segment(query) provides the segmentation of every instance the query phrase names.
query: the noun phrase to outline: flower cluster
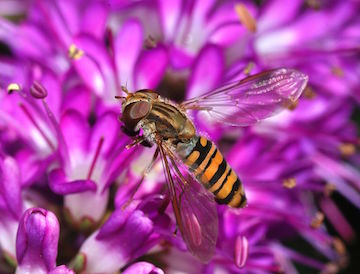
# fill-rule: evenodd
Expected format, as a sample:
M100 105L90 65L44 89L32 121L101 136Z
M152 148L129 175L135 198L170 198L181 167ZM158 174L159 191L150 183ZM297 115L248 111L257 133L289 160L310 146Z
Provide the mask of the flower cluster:
M324 273L334 273L346 265L347 255L342 240L351 242L356 234L331 198L331 193L336 191L360 208L360 179L357 127L350 117L359 103L360 34L359 1L282 1L146 0L138 1L116 0L77 0L73 1L0 1L0 257L0 271L22 273L115 273L120 270L124 273L256 273L298 273L295 264L302 264ZM155 163L131 203L127 203L153 154L154 149L140 146L127 147L132 141L118 120L122 108L114 96L122 96L122 85L132 92L144 88L156 90L162 95L176 101L195 97L231 81L275 67L294 68L310 76L308 86L297 104L277 115L251 127L238 129L206 121L195 113L192 117L199 130L215 141L245 186L249 204L244 210L218 206L219 232L215 255L207 265L200 263L188 253L179 233L169 201L161 163ZM299 237L319 254L315 258L295 248L290 248L285 242ZM326 217L336 230L338 237L331 236L323 222Z

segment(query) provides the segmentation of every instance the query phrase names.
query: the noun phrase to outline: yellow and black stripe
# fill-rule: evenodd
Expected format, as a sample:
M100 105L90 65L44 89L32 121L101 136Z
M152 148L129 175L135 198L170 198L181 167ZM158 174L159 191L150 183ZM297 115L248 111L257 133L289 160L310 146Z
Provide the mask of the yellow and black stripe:
M238 177L224 158L213 142L202 136L199 136L197 141L192 150L187 154L183 160L184 162L194 174L199 181L216 196L217 202L221 204L227 204L232 207L244 207L246 204L246 199L243 186Z

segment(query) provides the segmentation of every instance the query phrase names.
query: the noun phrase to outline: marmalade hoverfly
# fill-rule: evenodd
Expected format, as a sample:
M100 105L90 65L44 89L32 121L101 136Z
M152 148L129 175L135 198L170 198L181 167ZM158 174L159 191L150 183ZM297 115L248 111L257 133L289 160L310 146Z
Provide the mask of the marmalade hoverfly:
M122 120L127 131L136 133L133 145L144 142L157 146L152 163L156 161L159 154L164 168L177 225L190 252L203 262L208 262L212 257L215 251L218 232L218 222L215 199L218 203L227 204L232 207L243 207L247 204L243 186L237 175L223 157L213 142L203 136L199 136L193 123L189 118L187 112L191 110L197 110L209 116L215 121L234 126L244 126L253 124L272 115L296 102L306 85L308 77L300 72L295 70L282 68L263 72L226 85L200 96L178 104L161 97L153 91L145 89L130 93L123 87L126 97L115 96L122 100Z

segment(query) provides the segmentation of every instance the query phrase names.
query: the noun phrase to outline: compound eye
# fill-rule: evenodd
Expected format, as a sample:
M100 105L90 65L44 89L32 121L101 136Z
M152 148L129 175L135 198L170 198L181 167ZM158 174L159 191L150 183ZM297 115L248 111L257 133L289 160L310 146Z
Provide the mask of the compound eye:
M125 107L121 120L124 122L126 128L130 129L131 130L135 128L138 122L147 116L150 111L151 107L150 103L145 101L140 101L138 102L132 103Z

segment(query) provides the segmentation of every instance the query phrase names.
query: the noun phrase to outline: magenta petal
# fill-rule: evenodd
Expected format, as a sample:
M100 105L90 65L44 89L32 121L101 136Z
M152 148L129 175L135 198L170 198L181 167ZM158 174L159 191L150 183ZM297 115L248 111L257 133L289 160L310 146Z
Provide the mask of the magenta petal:
M134 81L133 77L135 64L138 57L143 47L144 39L143 29L141 23L134 19L125 22L117 35L115 39L114 46L114 53L118 76L121 81L122 85L126 85L129 90L133 90L134 86Z
M107 113L99 118L92 130L89 147L89 151L95 152L99 144L100 139L103 138L103 142L101 150L101 155L110 152L114 147L116 141L118 141L120 128L120 124L115 113Z
M54 268L56 265L57 248L59 236L59 224L55 215L49 211L39 208L31 208L24 213L19 225L16 241L16 255L19 267L30 269L43 269L48 271Z
M87 141L89 137L90 129L88 123L82 115L76 111L72 110L68 110L62 117L60 123L60 127L64 137L66 145L67 145L69 153L74 152L80 152L85 153L87 149Z
M97 188L97 186L95 182L91 180L79 180L69 181L66 177L62 169L55 169L50 172L49 177L49 185L52 191L58 194L63 195L82 192L88 191L92 191L95 192Z
M289 1L286 5L286 12L284 12L284 2L281 0L277 0L273 1L268 1L261 11L263 11L259 17L258 24L258 30L261 31L267 30L275 27L283 25L287 23L291 20L295 18L303 4L304 4L303 0L297 0Z
M224 69L224 57L221 49L213 45L206 45L202 50L194 63L187 90L186 98L193 98L200 95L212 90L217 86L222 78Z
M80 27L81 31L95 36L96 38L101 39L103 38L106 26L108 13L108 5L104 2L91 2L85 6L85 10L81 18Z
M158 0L157 2L160 15L161 24L163 32L165 37L165 41L169 41L173 39L175 34L176 34L176 29L178 22L180 18L183 2L182 0L176 0L168 1Z
M125 274L163 274L164 272L160 269L156 267L150 263L146 262L137 262L126 268L126 270L122 273Z
M99 240L103 239L116 232L123 227L127 219L133 212L132 205L129 206L129 207L124 210L118 210L113 212L109 218L101 228L99 232L96 237Z
M73 42L76 47L84 53L82 56L75 60L73 60L73 64L79 74L87 86L92 90L99 96L106 96L114 91L115 86L113 74L114 74L114 69L105 46L99 41L92 37L88 35L79 35L73 39Z
M37 3L40 11L42 12L44 21L48 23L50 28L57 39L62 43L64 47L68 47L71 43L71 37L78 32L78 25L79 25L77 12L76 6L74 2L64 1L55 2L51 1L38 1Z
M21 188L20 175L20 171L16 163L13 158L9 157L4 157L0 156L0 199L4 201L8 209L15 219L19 218L22 211Z
M91 94L89 90L85 87L83 86L76 86L69 90L65 95L65 97L63 101L62 109L66 111L70 109L72 109L77 111L84 117L88 117L91 109Z
M75 272L67 267L68 266L63 265L59 266L47 273L50 274L75 274Z
M143 52L137 62L135 69L135 87L137 90L147 88L154 89L159 83L164 75L165 71L168 61L168 57L167 52L165 48L161 46L144 52Z
M191 66L193 62L194 58L192 55L178 47L174 46L170 46L169 50L170 60L171 65L176 71L177 69L179 70L187 68Z

